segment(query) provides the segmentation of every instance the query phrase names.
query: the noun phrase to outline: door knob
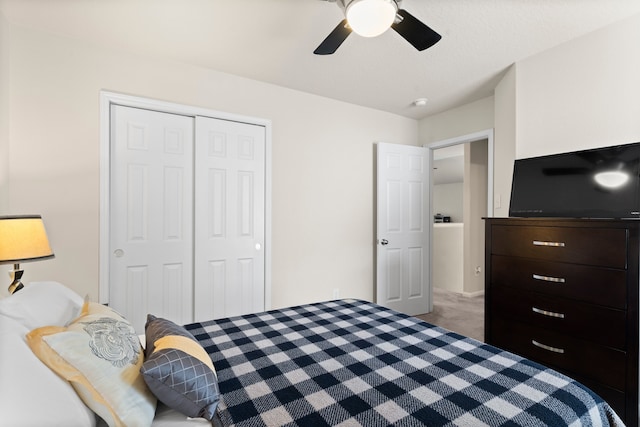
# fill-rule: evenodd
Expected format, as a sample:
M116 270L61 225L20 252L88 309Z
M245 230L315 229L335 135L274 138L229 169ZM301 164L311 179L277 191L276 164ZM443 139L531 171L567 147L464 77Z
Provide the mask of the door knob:
M380 242L380 244L384 246L387 245L389 244L387 243L389 243L387 239L382 239Z

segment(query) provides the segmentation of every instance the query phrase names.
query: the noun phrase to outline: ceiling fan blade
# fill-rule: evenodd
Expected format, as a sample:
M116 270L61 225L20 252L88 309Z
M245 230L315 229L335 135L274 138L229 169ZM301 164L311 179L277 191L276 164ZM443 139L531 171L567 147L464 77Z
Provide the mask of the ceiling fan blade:
M325 39L314 51L313 53L319 55L326 55L333 54L338 48L346 39L352 31L348 24L345 18Z
M432 46L440 40L441 36L436 32L419 20L405 10L401 9L397 13L403 18L400 22L392 24L392 28L419 51L422 51Z

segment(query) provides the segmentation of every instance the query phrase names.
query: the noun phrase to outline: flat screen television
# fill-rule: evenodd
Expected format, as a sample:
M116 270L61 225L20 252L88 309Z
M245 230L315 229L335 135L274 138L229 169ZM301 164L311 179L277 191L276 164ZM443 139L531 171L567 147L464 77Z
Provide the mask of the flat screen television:
M640 218L640 143L629 144L523 159L517 159L514 164L514 168L509 213L513 217L561 217L584 218Z

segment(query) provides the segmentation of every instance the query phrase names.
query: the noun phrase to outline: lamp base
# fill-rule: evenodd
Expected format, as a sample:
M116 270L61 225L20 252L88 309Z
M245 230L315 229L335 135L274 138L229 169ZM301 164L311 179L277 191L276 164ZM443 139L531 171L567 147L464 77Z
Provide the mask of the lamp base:
M18 264L14 264L14 269L9 271L9 275L12 281L8 289L9 293L12 294L18 291L24 287L23 283L20 280L25 270L20 269Z

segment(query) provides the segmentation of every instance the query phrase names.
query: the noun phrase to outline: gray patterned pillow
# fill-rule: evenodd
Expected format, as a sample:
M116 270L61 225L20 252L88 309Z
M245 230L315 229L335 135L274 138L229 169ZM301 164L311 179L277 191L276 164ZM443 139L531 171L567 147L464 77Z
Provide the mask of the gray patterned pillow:
M214 417L219 400L219 392L216 373L212 361L206 352L193 336L184 328L166 319L158 318L149 314L145 325L146 343L146 358L140 371L147 385L156 397L166 405L190 417L201 417L211 421Z

